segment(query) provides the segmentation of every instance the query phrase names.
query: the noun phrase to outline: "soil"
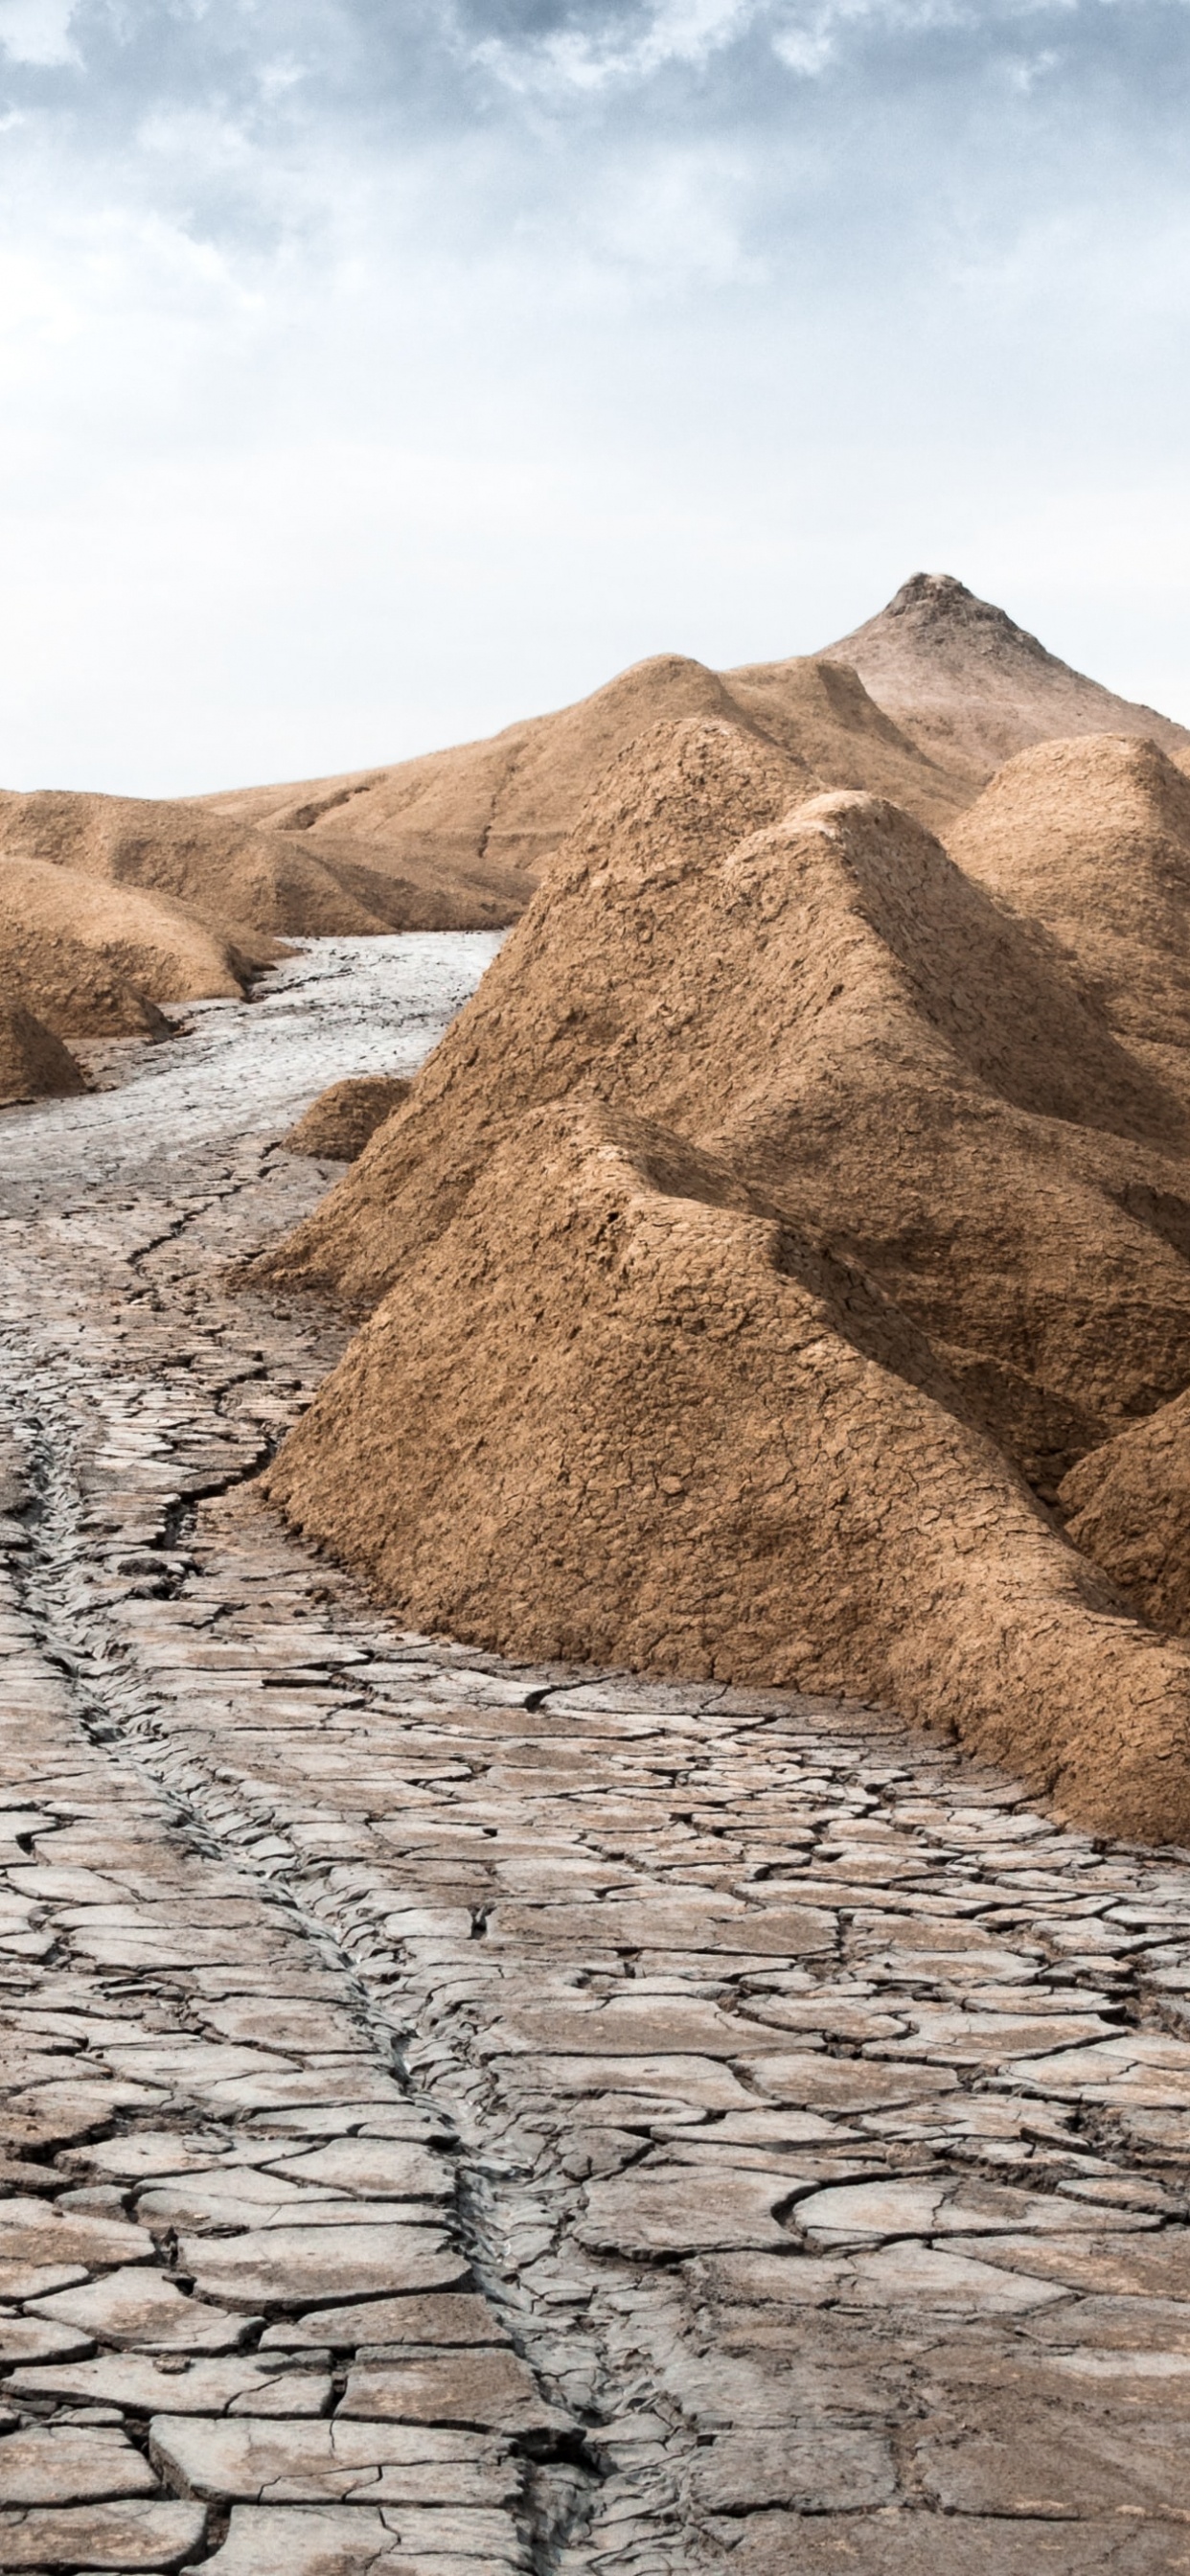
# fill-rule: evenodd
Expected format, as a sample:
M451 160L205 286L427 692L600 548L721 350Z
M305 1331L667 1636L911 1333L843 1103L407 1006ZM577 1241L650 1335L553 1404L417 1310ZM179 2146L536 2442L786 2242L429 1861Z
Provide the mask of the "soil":
M104 884L78 872L31 858L0 857L0 966L6 986L58 1036L167 1035L170 1027L159 1005L217 996L241 998L261 960L205 926L168 898L136 888Z
M370 1319L269 1472L265 1488L295 1524L364 1573L408 1620L504 1651L621 1660L641 1670L874 1693L1007 1763L1086 1822L1146 1838L1190 1837L1190 1660L1147 1627L1059 1527L1057 1489L1081 1459L1179 1395L1190 1377L1190 1164L1177 1055L1113 1023L1109 996L1040 923L957 867L931 835L890 803L858 793L804 798L798 766L765 738L721 719L662 724L622 758L482 986L352 1173L253 1274L257 1283L317 1289ZM1103 748L1093 742L1063 755L1093 803ZM1159 938L1189 937L1170 870ZM1148 768L1180 810L1158 753Z
M350 1163L356 1161L376 1131L405 1101L412 1085L407 1077L361 1076L334 1083L316 1099L283 1140L291 1152Z
M78 1093L87 1087L82 1069L61 1040L19 1002L0 1000L0 1108L48 1096Z
M919 573L906 582L885 609L830 647L829 655L855 669L869 692L921 750L976 788L1013 755L1042 740L1108 733L1150 738L1171 753L1190 749L1190 732L1145 705L1125 700L1065 664L996 606L979 599L951 576Z

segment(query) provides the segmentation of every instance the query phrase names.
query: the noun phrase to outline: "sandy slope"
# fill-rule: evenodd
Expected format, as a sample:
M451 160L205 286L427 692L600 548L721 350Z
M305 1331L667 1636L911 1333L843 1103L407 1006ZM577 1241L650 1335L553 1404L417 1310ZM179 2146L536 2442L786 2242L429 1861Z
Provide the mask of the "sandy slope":
M1039 1503L1085 1454L1180 1392L1190 1378L1190 1269L1154 1216L1190 1185L1183 1100L1158 1060L1127 1045L1056 940L957 869L927 832L888 803L855 793L805 799L797 767L754 733L721 720L663 725L623 758L478 993L359 1163L264 1273L379 1307L271 1471L267 1489L294 1519L371 1576L411 1620L509 1648L888 1693L908 1712L958 1729L1090 1818L1139 1834L1190 1833L1190 1667L1183 1650L1137 1627Z
M0 1107L44 1097L82 1092L87 1087L80 1067L61 1040L11 992L0 996Z
M411 1087L408 1077L364 1075L342 1079L325 1089L281 1140L291 1152L332 1160L356 1161L376 1131L407 1098Z
M689 717L728 721L764 737L792 761L804 787L852 787L887 797L933 828L944 830L1004 758L1043 738L1106 730L1156 734L1167 748L1190 745L1188 733L1071 672L1007 617L948 578L917 575L877 617L825 653L719 672L670 652L633 666L575 705L512 725L492 738L357 772L174 801L50 793L0 796L0 849L167 894L241 946L254 937L500 926L517 919L541 874L616 759L653 723Z
M136 888L107 886L77 872L38 860L0 857L0 971L7 986L16 985L31 1009L59 1036L114 1034L164 1035L167 1026L158 1003L243 993L254 962L168 899Z
M998 608L979 599L951 576L914 574L884 610L826 649L831 657L854 667L870 694L919 747L970 786L982 784L1006 759L1041 740L1107 733L1149 737L1170 751L1190 748L1190 732L1146 706L1122 699L1061 661Z

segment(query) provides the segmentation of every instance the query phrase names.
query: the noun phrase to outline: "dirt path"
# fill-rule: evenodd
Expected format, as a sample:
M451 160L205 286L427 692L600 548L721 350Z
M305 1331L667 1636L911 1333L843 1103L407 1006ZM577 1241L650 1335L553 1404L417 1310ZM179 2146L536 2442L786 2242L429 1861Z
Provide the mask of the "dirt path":
M325 1177L270 1142L322 1084L349 1070L410 1070L491 949L485 940L329 943L249 1009L217 1005L176 1048L126 1056L119 1089L5 1119L0 1207L0 2071L9 2162L0 2169L0 2568L218 2568L224 2576L476 2576L497 2569L649 2575L728 2566L740 2576L1151 2576L1190 2567L1189 1865L1060 1834L1001 1781L865 1710L509 1665L399 1633L261 1513L244 1484L335 1353L334 1333L224 1295L222 1262L308 1205Z

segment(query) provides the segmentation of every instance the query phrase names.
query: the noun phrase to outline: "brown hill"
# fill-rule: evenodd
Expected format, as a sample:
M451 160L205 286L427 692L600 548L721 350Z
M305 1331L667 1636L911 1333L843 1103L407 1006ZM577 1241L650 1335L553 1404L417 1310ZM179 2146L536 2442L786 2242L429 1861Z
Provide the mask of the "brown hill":
M272 1468L266 1488L298 1524L368 1574L410 1619L508 1650L621 1659L639 1667L874 1691L1004 1758L1086 1818L1139 1834L1190 1834L1190 1660L1124 1616L1117 1594L1058 1535L1039 1501L1081 1456L1180 1391L1190 1379L1190 1267L1126 1190L1171 1203L1190 1187L1182 1101L1118 1036L1049 937L963 875L926 831L886 803L855 793L802 798L797 770L768 740L722 720L661 726L620 761L481 988L353 1171L256 1276L380 1305Z
M1006 616L947 577L915 575L883 612L827 652L717 673L691 659L665 653L635 665L583 700L477 742L358 772L171 801L52 793L0 796L0 850L167 895L231 939L501 926L518 918L544 869L616 759L656 722L692 717L730 722L766 739L793 762L804 787L849 787L889 798L934 829L945 829L1003 759L1041 738L1106 730L1154 735L1168 749L1190 746L1190 733L1069 670Z
M100 884L76 871L36 860L0 857L0 974L6 987L16 986L40 1019L58 1035L163 1035L169 1026L157 1004L204 997L241 995L257 963L167 899L137 889Z
M1063 946L1117 1028L1142 1049L1155 1049L1164 1073L1190 1099L1190 778L1152 742L1114 735L1043 744L1012 759L947 834L949 850L965 872L1046 926Z
M1092 1558L1153 1625L1185 1636L1190 1633L1190 1393L1185 1393L1083 1459L1063 1481L1058 1499L1069 1516L1067 1533L1083 1553Z
M190 803L46 791L26 796L0 796L0 855L69 867L99 880L166 895L203 923L264 959L275 953L278 936L370 935L404 929L446 929L504 923L520 908L521 894L502 899L493 883L474 884L448 869L422 873L424 884L346 856L339 860L309 846L301 834L280 829L266 834Z
M1108 733L1150 737L1168 750L1190 747L1190 732L1143 705L1122 699L1061 661L998 608L976 597L952 576L918 573L906 582L883 611L826 649L831 659L851 664L876 702L918 746L967 784L968 794L1012 755L1044 739Z
M513 919L523 909L542 871L615 759L656 722L692 716L729 721L765 737L786 753L805 787L827 784L862 787L891 796L930 822L953 815L969 790L918 749L870 699L852 671L812 657L718 675L695 661L663 654L635 666L575 706L510 727L493 738L364 773L272 788L235 791L204 800L206 811L228 823L294 839L341 871L352 863L399 874L407 883L438 883L447 871L456 887L487 888L500 908L474 913L474 926Z
M20 1000L0 995L0 1108L48 1096L80 1093L87 1087L82 1070L63 1044Z
M377 1129L403 1104L411 1089L409 1078L365 1076L344 1079L326 1088L282 1140L291 1152L333 1160L355 1162Z

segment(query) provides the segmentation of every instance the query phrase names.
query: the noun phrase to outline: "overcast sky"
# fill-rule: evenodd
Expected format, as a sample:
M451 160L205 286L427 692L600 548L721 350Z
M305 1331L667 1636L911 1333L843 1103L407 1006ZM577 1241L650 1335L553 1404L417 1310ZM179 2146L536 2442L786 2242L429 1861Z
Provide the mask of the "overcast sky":
M354 767L470 735L579 695L646 652L676 648L718 665L815 649L872 611L915 568L953 571L1095 676L1190 720L1190 188L1186 0L452 0L0 0L1 785L92 785L161 794Z

